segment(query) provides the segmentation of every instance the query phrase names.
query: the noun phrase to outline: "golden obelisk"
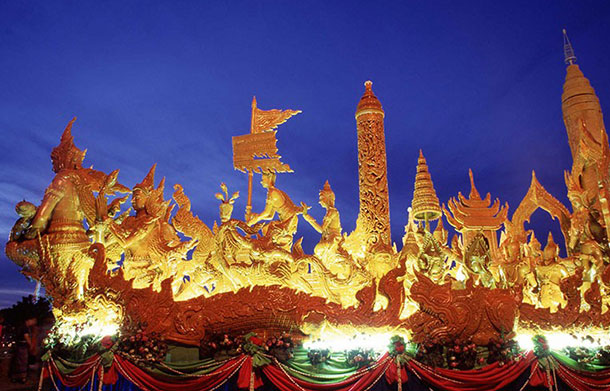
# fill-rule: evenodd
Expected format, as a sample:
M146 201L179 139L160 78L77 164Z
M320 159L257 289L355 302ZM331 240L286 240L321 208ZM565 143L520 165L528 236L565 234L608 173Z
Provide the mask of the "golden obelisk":
M357 126L359 177L359 198L360 206L356 229L354 236L360 239L360 247L365 253L374 250L388 250L391 244L386 154L384 128L384 113L381 103L373 93L371 81L365 81L365 91L359 102L355 115Z

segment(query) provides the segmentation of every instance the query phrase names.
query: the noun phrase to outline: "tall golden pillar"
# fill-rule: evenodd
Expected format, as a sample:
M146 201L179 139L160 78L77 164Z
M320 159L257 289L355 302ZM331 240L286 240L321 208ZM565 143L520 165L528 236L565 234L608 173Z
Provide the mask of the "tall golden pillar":
M567 68L566 78L563 89L562 100L562 112L573 159L572 175L573 179L578 179L581 186L592 197L598 194L598 175L596 171L597 162L601 159L604 140L605 127L603 121L603 116L599 100L593 88L576 63L576 58L572 47L564 29L564 51Z
M381 103L373 93L371 81L365 81L365 91L359 102L355 115L357 126L359 177L359 196L360 206L356 229L354 237L359 239L361 250L367 252L373 250L386 250L390 248L391 242L386 154L384 130L384 113Z

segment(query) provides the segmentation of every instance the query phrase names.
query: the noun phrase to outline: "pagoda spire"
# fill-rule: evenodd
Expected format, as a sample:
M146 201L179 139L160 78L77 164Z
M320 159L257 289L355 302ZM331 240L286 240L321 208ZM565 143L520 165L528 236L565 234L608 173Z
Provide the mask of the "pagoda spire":
M495 256L498 250L496 230L497 232L506 220L508 209L508 204L502 205L497 197L493 203L489 192L483 200L475 186L472 170L469 171L471 186L471 191L468 199L459 192L457 198L451 198L448 202L448 210L444 204L442 208L448 221L463 237L464 246L466 249L478 234L482 233L490 246L491 253Z
M441 216L442 212L439 204L439 200L436 194L431 178L425 158L421 149L420 148L416 175L412 207L413 219L421 221L432 221L436 220Z
M575 62L576 58L571 44L564 29L564 48L565 60L567 65L565 82L563 87L562 102L562 112L573 160L571 176L582 184L583 189L591 196L593 202L597 197L600 179L597 166L602 157L606 134L600 102L591 84Z
M567 35L566 28L561 31L563 32L564 52L565 63L568 65L572 65L575 64L577 58L576 57L573 48L569 39Z

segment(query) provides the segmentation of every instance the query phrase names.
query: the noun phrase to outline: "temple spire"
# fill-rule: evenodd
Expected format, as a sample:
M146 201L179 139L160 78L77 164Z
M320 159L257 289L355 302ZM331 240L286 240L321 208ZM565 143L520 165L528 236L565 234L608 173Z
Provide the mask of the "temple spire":
M573 48L567 35L566 29L562 29L563 33L564 51L565 62L567 65L571 65L575 64L576 60L576 56L575 56Z
M421 221L425 221L427 227L429 221L433 221L438 219L442 213L439 203L428 168L426 160L421 149L420 149L419 153L412 206L413 219Z

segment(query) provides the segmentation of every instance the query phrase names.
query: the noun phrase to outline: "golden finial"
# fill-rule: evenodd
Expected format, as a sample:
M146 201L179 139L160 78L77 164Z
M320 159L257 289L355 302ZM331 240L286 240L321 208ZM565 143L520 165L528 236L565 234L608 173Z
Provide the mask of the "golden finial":
M143 190L150 191L154 188L154 179L156 167L156 162L150 169L145 178L144 178L142 182L134 186L134 190L137 189Z
M416 220L425 221L432 221L438 219L442 213L440 208L439 201L434 188L425 158L421 149L419 154L412 207L413 218Z
M552 233L553 232L549 232L546 245L545 250L549 249L553 249L553 250L557 249L558 246L557 245L554 241L554 239Z
M559 247L557 245L554 241L553 236L551 232L549 232L548 236L547 243L543 251L543 255L545 260L548 261L554 260L557 256L559 251Z
M327 179L319 193L320 195L324 195L328 197L331 197L334 202L335 198L335 195L328 181Z
M323 186L323 191L332 191L331 187L328 180L326 180Z
M441 244L445 245L447 242L448 236L448 232L444 227L444 226L442 218L440 218L436 227L433 233L434 238Z
M61 137L60 144L51 151L51 158L53 166L53 171L56 173L63 169L76 169L82 167L82 163L85 157L86 151L81 150L75 146L71 130L73 125L77 118L75 116L67 125Z
M475 185L474 180L472 169L469 169L469 175L471 186L471 190L469 196L470 200L481 200L481 197Z
M361 98L356 111L356 118L362 114L369 113L379 113L383 115L384 113L382 106L379 100L375 95L372 89L372 81L368 80L364 83L365 91Z
M568 65L573 65L576 61L576 56L575 56L573 48L567 35L566 28L561 31L563 32L564 50L565 63Z
M532 249L539 251L541 250L541 244L536 237L534 232L532 231L530 238L529 245Z

